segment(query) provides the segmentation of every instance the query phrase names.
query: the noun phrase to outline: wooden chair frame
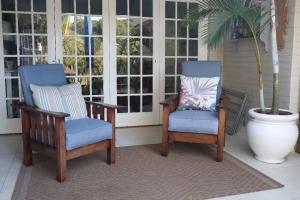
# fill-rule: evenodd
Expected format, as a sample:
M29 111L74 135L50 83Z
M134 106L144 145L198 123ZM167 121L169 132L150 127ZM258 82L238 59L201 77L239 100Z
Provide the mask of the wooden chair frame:
M79 157L103 149L107 150L107 163L111 164L115 163L115 113L117 106L106 104L86 101L86 106L89 117L109 121L112 125L112 139L102 141L68 151L66 148L66 140L65 119L69 114L57 112L51 112L39 109L35 107L29 106L22 102L18 103L21 110L23 141L23 148L24 156L23 161L24 165L29 166L33 165L32 156L32 150L54 158L57 160L57 180L61 182L65 181L67 176L67 160ZM44 133L48 133L50 137L45 137Z
M180 142L192 143L211 144L217 144L217 161L219 162L223 160L223 150L225 143L225 137L226 117L228 98L223 92L221 99L221 103L218 108L219 114L219 118L218 135L213 134L189 133L178 132L168 131L169 123L169 114L175 111L178 105L179 95L175 95L160 103L163 107L163 117L162 138L162 156L168 156L169 150L169 141Z

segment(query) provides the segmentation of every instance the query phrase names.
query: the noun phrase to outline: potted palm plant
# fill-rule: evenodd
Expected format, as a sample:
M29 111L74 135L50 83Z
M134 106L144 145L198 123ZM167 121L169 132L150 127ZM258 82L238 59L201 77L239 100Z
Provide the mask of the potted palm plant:
M248 142L255 155L258 160L269 163L282 163L284 159L292 150L297 141L298 131L296 124L299 115L287 110L279 109L279 83L278 79L279 71L279 64L277 43L276 34L276 15L275 0L270 0L270 6L266 7L256 5L245 5L247 1L237 0L198 0L199 8L195 9L190 9L187 16L187 23L192 26L193 24L200 23L200 34L202 38L207 45L208 49L213 49L218 47L228 35L232 34L233 26L237 21L245 27L246 27L251 36L249 39L251 40L253 52L255 56L258 73L258 85L260 100L260 108L249 109L250 120L247 125L247 130ZM272 49L273 71L273 100L271 108L266 108L264 101L264 88L262 54L260 50L260 41L259 37L261 32L268 23L271 28L271 32L270 37Z

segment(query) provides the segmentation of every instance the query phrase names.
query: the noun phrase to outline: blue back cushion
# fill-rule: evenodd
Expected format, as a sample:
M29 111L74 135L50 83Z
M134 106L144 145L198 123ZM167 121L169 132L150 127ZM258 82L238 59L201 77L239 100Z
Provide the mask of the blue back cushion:
M30 89L30 84L34 84L40 86L59 86L66 85L67 83L65 76L63 65L59 64L44 64L40 65L24 65L19 68L19 72L22 88L23 94L27 105L34 106L34 103L31 90Z
M209 77L207 78L214 77L219 77L221 78L222 71L221 61L188 61L182 63L182 75L193 77ZM221 79L218 85L217 94L217 103L219 103L221 97L222 89L221 83Z

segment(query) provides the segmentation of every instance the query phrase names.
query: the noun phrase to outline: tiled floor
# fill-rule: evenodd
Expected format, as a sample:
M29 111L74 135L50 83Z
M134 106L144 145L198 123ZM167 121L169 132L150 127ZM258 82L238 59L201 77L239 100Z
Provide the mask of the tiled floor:
M14 189L15 184L21 165L22 145L21 140L21 136L19 135L4 135L0 136L0 200L8 200L10 199Z
M248 147L244 130L243 129L235 136L228 136L226 141L226 151L246 163L285 185L285 187L278 189L247 194L224 197L215 199L216 200L291 200L300 199L300 154L295 153L291 153L283 164L268 164L262 163L254 159L252 153ZM2 135L0 138L0 200L6 200L10 199L12 194L21 164L22 151L21 136L19 135ZM140 131L140 128L124 129L118 129L117 134L117 146L125 146L138 144L155 143L160 142L160 127L152 127L145 131Z
M226 139L226 146L225 148L227 152L241 160L265 174L271 177L284 185L283 188L271 190L239 195L232 196L224 198L217 198L214 200L278 200L300 200L300 178L299 174L300 170L300 154L296 153L291 153L287 158L285 162L281 164L269 164L263 163L254 159L251 151L248 146L244 128L235 136L228 136Z

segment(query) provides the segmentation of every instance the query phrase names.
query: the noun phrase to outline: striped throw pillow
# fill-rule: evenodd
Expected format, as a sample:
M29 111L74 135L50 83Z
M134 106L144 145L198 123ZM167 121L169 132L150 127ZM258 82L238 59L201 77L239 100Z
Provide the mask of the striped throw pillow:
M37 107L48 111L57 112L65 112L71 115L65 119L67 120L71 120L83 118L87 117L87 113L84 99L82 95L82 91L80 83L73 83L75 84L70 84L58 87L48 86L39 86L31 84L30 88L32 92L34 102Z

